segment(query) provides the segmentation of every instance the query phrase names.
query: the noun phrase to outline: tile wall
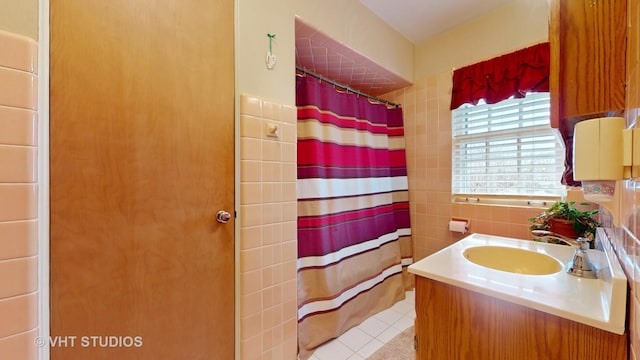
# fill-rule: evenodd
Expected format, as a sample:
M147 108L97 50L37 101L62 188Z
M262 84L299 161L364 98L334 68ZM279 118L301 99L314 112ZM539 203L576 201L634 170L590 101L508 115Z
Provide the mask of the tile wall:
M33 343L38 333L38 284L37 280L38 260L38 247L37 224L38 220L37 127L37 43L29 38L0 31L0 320L0 359L38 359L38 349Z
M448 223L452 217L468 219L470 223L469 231L474 232L528 239L530 235L528 228L528 219L540 212L543 208L537 207L520 207L463 203L452 203L451 188L451 113L449 109L452 73L447 71L418 81L413 85L385 95L386 99L402 104L405 124L406 144L412 226L412 233L414 240L414 261L419 260L449 245L466 235L448 231Z
M295 107L278 104L258 97L242 95L240 101L240 240L240 305L241 359L295 359L297 352L297 202L296 189L297 167L296 142L297 131L296 127L297 115ZM278 137L268 136L276 126Z
M629 281L628 312L628 323L630 338L630 347L629 356L631 360L640 359L640 230L640 177L623 182L624 190L622 203L621 228L617 233L621 235L614 238L615 247ZM638 127L638 118L640 114L640 0L628 0L627 58L627 80L625 114L628 127Z

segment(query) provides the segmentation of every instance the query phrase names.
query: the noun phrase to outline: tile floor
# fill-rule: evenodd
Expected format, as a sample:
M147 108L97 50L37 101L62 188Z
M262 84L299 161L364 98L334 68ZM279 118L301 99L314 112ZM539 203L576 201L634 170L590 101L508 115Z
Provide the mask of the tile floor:
M311 356L310 360L362 360L366 359L382 347L385 343L389 341L404 330L413 325L415 317L415 300L414 291L406 291L406 298L395 304L390 308L375 315L366 320L358 326L351 329L339 337L319 347Z

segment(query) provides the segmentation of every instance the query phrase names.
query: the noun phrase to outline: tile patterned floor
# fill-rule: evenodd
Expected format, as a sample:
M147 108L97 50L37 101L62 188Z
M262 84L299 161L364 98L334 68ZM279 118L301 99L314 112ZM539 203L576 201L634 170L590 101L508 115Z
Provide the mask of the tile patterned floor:
M415 317L415 300L414 291L406 291L406 299L397 303L392 307L377 314L371 317L358 326L351 329L336 339L329 342L319 347L311 356L310 360L362 360L366 359L382 347L385 343L389 341L404 330L413 325Z

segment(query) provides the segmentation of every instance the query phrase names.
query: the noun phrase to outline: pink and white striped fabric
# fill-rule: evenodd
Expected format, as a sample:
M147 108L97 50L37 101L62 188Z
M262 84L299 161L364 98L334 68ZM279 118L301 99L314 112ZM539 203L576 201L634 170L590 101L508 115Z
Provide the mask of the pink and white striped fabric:
M389 307L404 297L404 290L413 287L412 279L405 270L412 262L412 251L404 133L401 108L388 109L385 105L370 103L368 99L349 93L338 92L331 85L310 76L297 77L298 137L298 175L297 186L298 208L298 298L299 344L301 358L306 358L312 349L357 325L370 316Z

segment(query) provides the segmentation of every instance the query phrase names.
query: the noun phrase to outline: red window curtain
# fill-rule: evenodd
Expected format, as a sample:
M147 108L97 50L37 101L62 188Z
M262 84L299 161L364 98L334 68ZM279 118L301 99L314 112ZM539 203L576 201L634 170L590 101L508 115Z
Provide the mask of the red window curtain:
M550 43L546 42L526 48L485 61L454 70L450 110L454 110L464 103L477 104L480 99L484 99L486 103L491 104L507 99L512 96L516 98L523 98L527 92L549 92Z

